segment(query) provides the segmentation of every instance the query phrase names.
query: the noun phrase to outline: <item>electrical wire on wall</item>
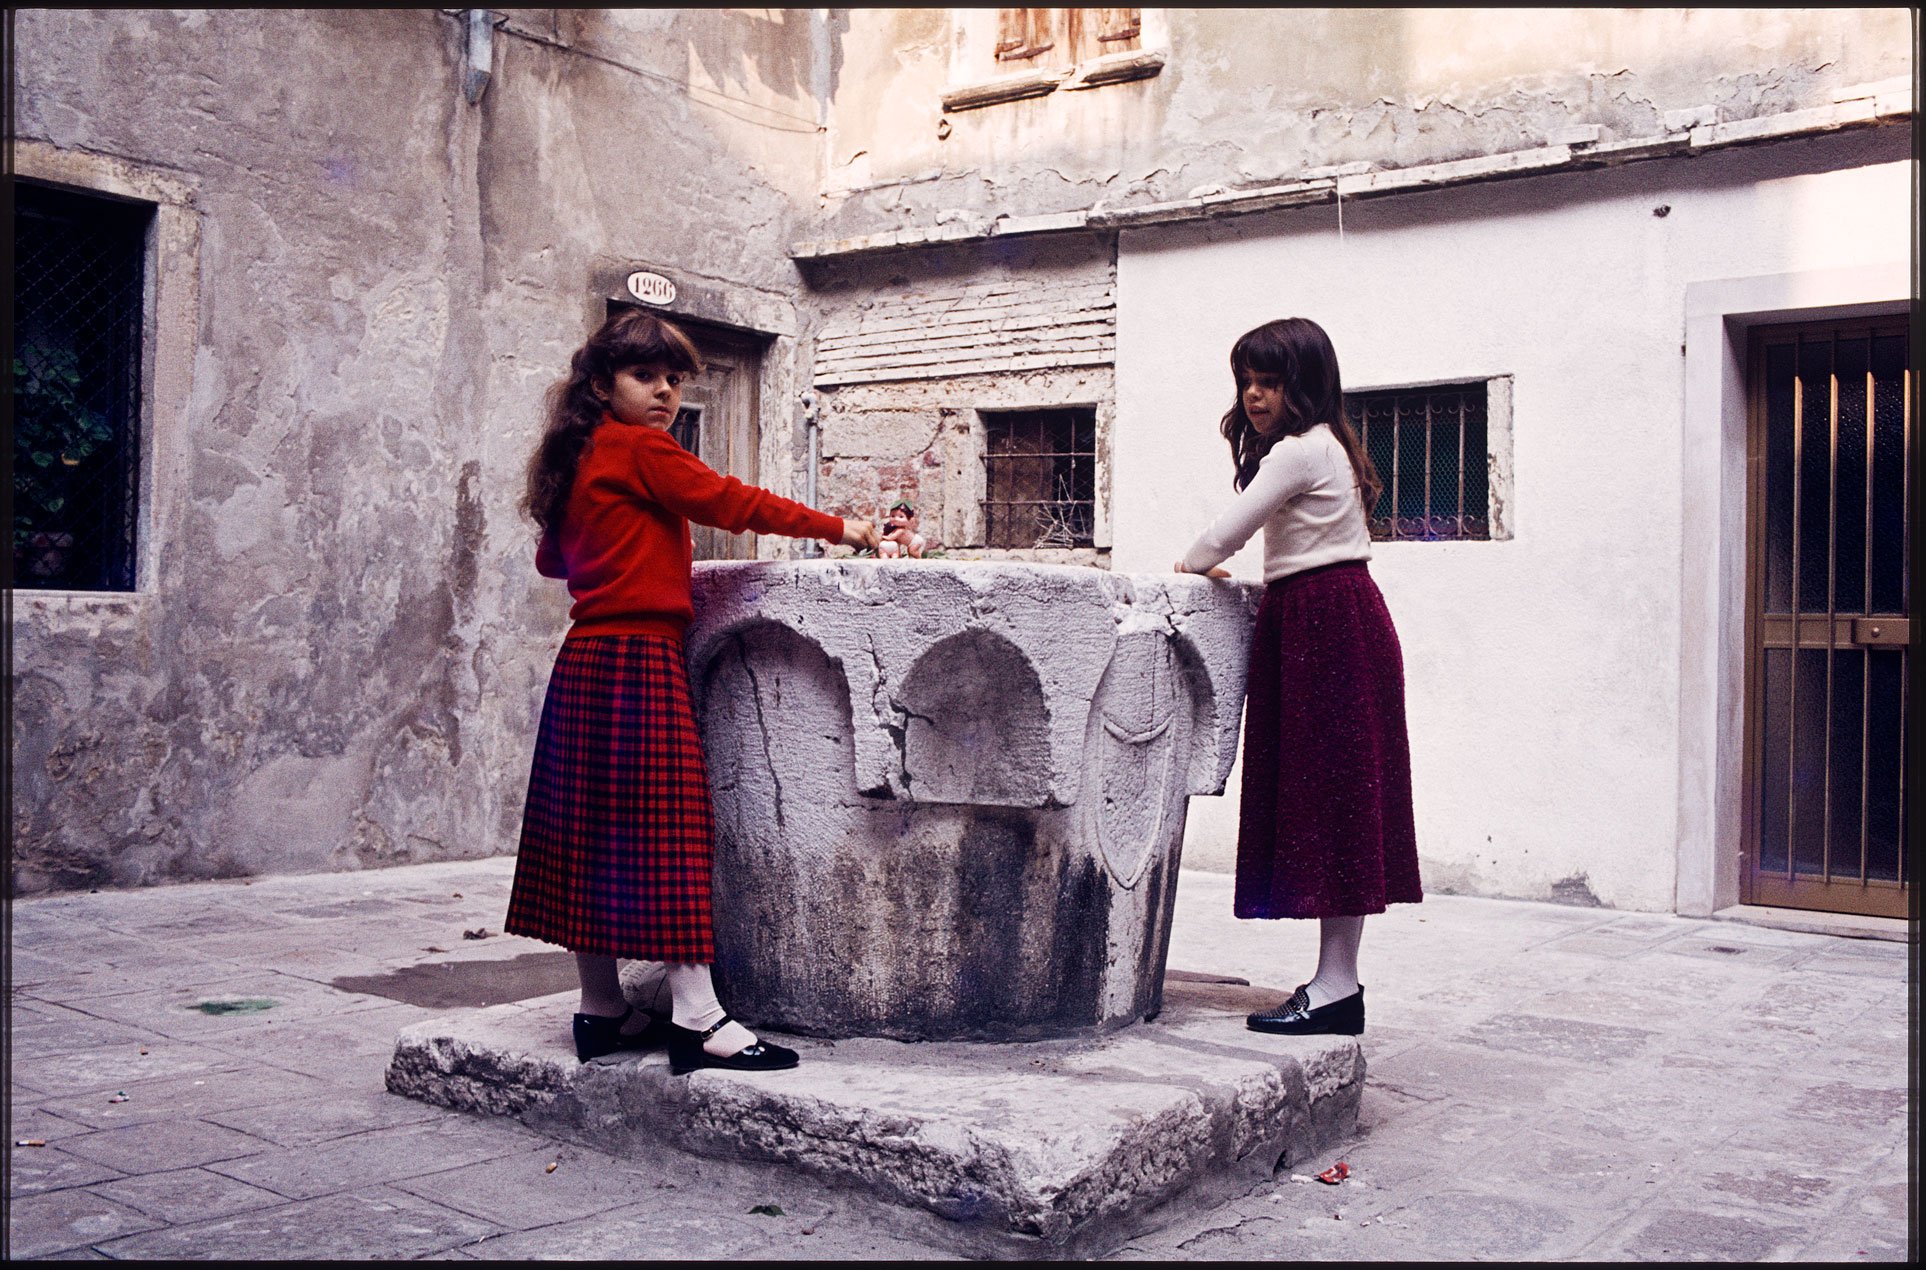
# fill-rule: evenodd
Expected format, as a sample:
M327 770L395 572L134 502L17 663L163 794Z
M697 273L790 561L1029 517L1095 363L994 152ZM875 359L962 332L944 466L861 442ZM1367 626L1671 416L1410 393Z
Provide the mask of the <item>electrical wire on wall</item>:
M826 130L818 121L771 106L693 84L673 76L639 67L602 53L510 25L507 19L501 19L494 24L502 33L539 46L552 48L588 59L637 76L662 83L683 93L696 103L711 108L739 121L780 132L810 135L818 134ZM799 128L738 113L727 106L743 107L783 120L807 125ZM459 18L462 10L442 10Z

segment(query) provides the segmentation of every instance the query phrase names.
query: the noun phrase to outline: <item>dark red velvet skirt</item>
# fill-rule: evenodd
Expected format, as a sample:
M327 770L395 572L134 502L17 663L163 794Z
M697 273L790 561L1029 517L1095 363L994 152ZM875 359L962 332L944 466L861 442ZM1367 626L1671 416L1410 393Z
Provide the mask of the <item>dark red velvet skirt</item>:
M713 962L711 884L713 829L710 793L679 640L654 635L615 635L573 639L562 645L548 687L531 770L518 861L504 930L586 953L675 962Z
M1234 912L1241 918L1303 918L1368 914L1422 898L1416 851L1401 650L1390 615L1364 561L1348 561L1296 573L1268 585L1260 607L1250 655Z

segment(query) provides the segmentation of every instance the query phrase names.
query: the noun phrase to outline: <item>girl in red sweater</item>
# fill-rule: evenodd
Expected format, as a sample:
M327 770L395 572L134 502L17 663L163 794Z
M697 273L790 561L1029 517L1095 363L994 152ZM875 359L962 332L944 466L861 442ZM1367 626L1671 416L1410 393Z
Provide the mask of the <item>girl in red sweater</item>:
M712 471L671 437L684 377L701 371L698 351L679 328L640 309L624 309L611 317L572 358L569 374L550 392L546 431L529 465L524 509L542 529L536 567L569 585L572 623L549 682L531 771L516 873L504 930L562 945L575 952L582 993L573 1033L579 1059L666 1042L676 1075L706 1066L767 1071L796 1065L795 1051L759 1039L722 1010L711 981L711 801L683 662L682 634L691 616L692 521L731 531L818 538L853 547L877 547L877 533L867 521L838 519ZM664 962L673 1003L670 1019L628 1007L617 980L617 957Z

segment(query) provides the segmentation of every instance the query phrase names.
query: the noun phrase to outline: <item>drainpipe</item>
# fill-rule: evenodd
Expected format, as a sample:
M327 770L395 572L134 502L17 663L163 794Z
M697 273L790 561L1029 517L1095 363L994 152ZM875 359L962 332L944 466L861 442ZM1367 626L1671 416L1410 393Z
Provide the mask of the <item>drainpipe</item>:
M463 51L461 70L461 85L464 96L471 105L477 103L485 92L492 74L492 37L495 21L493 11L486 9L466 9L460 11L462 23Z
M805 390L798 395L807 437L807 454L803 501L809 507L816 508L818 499L818 472L820 464L820 423L817 399L813 391ZM803 553L806 558L819 558L823 550L821 542L812 538L804 541Z

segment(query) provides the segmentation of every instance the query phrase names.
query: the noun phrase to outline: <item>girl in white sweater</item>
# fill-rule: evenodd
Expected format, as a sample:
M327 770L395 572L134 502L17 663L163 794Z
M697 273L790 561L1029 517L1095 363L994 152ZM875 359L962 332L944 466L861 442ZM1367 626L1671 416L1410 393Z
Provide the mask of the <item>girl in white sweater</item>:
M1401 652L1396 631L1366 562L1371 555L1366 511L1380 496L1382 484L1345 416L1338 361L1326 332L1306 318L1269 321L1239 338L1230 355L1238 396L1220 427L1232 450L1238 498L1192 545L1177 570L1228 577L1219 565L1263 529L1266 587L1251 647L1235 900L1236 916L1250 918L1316 917L1322 924L1317 973L1277 1008L1248 1016L1248 1027L1266 1032L1360 1034L1364 1024L1363 990L1356 977L1363 916L1422 898L1417 865Z

